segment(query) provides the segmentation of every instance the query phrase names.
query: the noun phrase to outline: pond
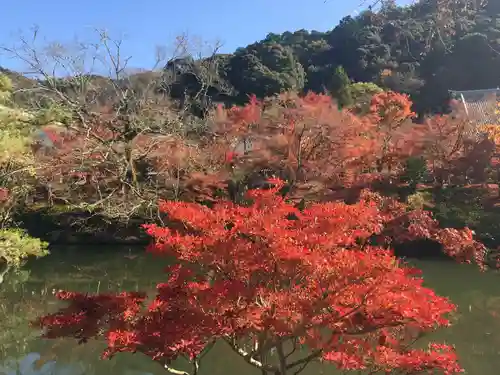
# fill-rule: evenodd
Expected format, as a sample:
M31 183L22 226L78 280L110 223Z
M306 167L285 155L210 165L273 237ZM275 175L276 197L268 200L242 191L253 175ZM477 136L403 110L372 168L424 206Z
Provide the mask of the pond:
M61 288L78 291L101 292L127 290L152 290L158 281L164 280L162 271L165 265L162 261L144 254L142 250L96 248L92 250L75 247L55 250L51 256L33 262L27 266L24 272L6 280L0 290L0 375L79 375L90 374L103 375L116 374L133 375L166 374L165 370L145 357L138 354L120 354L111 360L100 360L99 356L103 346L101 342L93 342L80 346L74 340L43 340L38 337L39 332L29 326L29 321L35 317L54 310L58 303L52 296L53 291ZM474 266L462 265L443 260L413 261L424 273L425 283L439 293L452 299L460 307L453 327L436 332L434 339L456 345L461 364L469 375L497 375L500 367L500 300L499 273L480 273ZM205 357L200 374L230 374L251 375L260 373L247 365L221 344L217 346ZM336 374L331 366L319 365L308 367L302 374Z

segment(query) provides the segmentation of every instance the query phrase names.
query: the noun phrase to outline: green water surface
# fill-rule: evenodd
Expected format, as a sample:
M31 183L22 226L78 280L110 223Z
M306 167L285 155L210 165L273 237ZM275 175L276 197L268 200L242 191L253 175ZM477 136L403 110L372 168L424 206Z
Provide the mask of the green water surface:
M165 370L142 355L121 354L110 360L100 360L99 356L103 346L99 341L79 346L72 340L42 341L38 336L39 332L30 327L29 321L35 317L54 310L58 302L52 296L53 290L62 289L79 291L100 292L127 290L153 290L157 282L164 280L163 271L165 261L145 255L143 251L98 248L88 249L75 247L56 251L49 257L30 263L24 273L8 278L0 287L0 375L26 374L35 375L76 375L91 374L102 375L127 374L131 375L166 374ZM454 326L435 333L433 340L444 341L455 345L467 375L500 375L500 273L480 273L475 267L442 260L412 262L424 271L425 282L440 294L448 297L460 307ZM205 357L200 375L236 374L241 375L260 374L220 343ZM338 374L333 367L315 363L305 370L303 375ZM40 355L42 359L34 362Z

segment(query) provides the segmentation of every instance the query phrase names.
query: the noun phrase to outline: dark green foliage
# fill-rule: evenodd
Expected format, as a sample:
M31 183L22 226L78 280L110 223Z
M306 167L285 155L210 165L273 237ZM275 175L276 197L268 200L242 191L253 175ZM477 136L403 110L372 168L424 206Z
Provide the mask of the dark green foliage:
M426 162L424 158L420 157L412 157L406 160L404 170L401 177L402 182L407 183L411 188L416 189L418 183L422 183L428 172Z
M274 95L286 91L303 91L305 84L305 74L304 69L293 52L292 48L275 43L268 42L264 43L258 43L238 50L229 60L227 68L227 74L228 80L236 89L244 100L248 94L254 94L260 98Z
M335 71L334 77L331 90L334 96L337 100L340 108L349 107L353 105L353 100L350 89L351 81L347 74L342 66L338 66Z
M475 231L477 238L490 248L496 248L500 246L500 210L495 207L485 207L485 198L487 194L486 190L482 189L466 187L449 187L434 192L433 200L435 204L432 210L435 219L437 219L442 227L446 227L459 228L468 227Z
M467 226L475 230L479 226L481 218L484 214L484 209L482 203L485 195L485 191L461 187L448 187L435 191L434 196L435 206L433 210L434 216L440 223L444 227L462 228Z

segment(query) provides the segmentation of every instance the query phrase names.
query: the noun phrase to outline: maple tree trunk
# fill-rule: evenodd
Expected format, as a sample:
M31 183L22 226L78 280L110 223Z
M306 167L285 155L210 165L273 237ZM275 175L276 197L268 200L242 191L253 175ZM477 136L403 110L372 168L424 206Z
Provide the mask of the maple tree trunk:
M281 342L280 340L276 346L279 363L279 371L276 372L275 375L286 375L287 369L286 357L284 352L282 340Z

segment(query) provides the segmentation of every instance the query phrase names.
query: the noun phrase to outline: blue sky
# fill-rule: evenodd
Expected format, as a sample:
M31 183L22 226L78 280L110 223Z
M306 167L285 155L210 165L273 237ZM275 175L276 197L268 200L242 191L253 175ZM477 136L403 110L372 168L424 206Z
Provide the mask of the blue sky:
M71 41L75 36L84 41L92 37L94 28L106 28L113 37L123 37L127 55L132 55L131 67L148 68L154 60L155 45L163 45L169 49L174 43L176 36L185 33L194 40L201 38L212 45L217 39L223 43L222 52L233 52L237 47L244 46L263 38L270 32L278 33L302 29L325 31L334 27L342 17L362 9L361 0L187 0L87 0L83 1L69 0L12 0L2 5L2 20L0 24L0 46L11 46L19 37L20 33L28 36L33 25L38 25L41 34L47 41ZM0 66L18 69L20 64L0 55Z

